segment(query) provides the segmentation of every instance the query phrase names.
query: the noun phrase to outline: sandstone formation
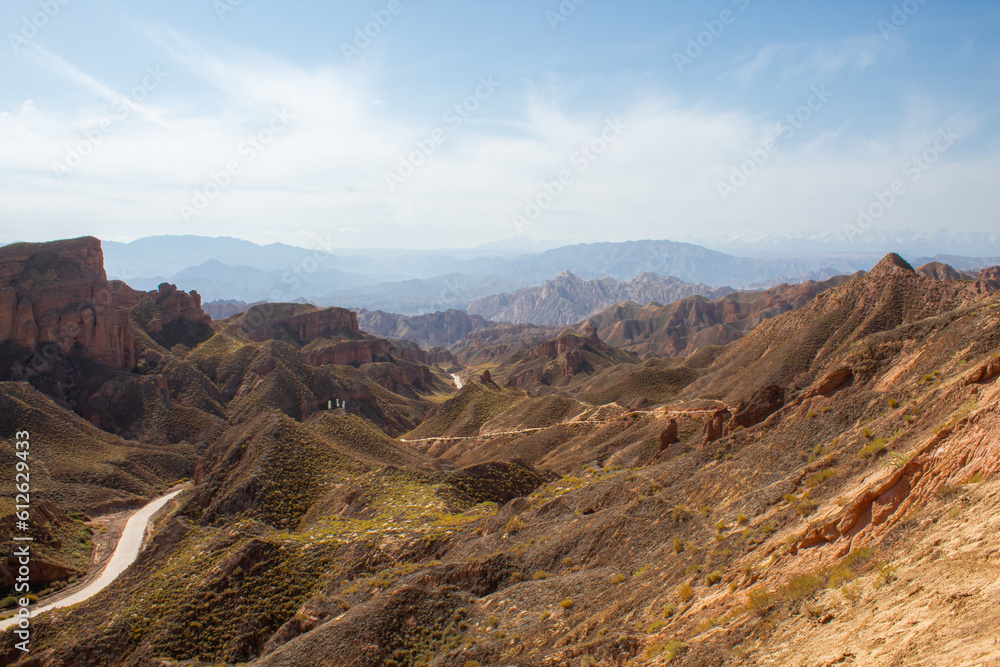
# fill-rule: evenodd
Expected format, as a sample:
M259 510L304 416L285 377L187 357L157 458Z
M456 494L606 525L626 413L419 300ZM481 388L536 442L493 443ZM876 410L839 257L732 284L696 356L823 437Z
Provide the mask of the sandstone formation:
M847 277L841 276L822 282L809 282L792 285L781 285L761 292L732 292L714 300L701 296L692 296L662 306L658 304L622 303L608 308L590 317L586 323L597 328L601 339L613 346L640 354L651 354L675 356L689 356L705 346L729 344L765 320L806 305L819 294L846 281Z
M706 419L702 443L703 446L710 444L719 440L726 434L726 430L731 418L731 414L729 410L725 409L719 409L712 414Z
M323 309L307 304L276 304L268 303L255 306L246 311L239 319L240 326L249 338L254 341L278 340L288 337L301 345L306 345L317 338L344 335L361 335L356 312L341 308L329 308Z
M347 365L358 366L371 363L377 360L384 360L396 349L389 341L380 339L365 339L334 342L324 342L308 346L303 349L303 355L313 366L336 365Z
M658 452L662 452L667 449L670 445L675 444L678 440L678 423L676 419L669 419L667 426L661 433L659 437L659 448Z
M992 294L1000 291L1000 266L995 266L982 270L977 277L976 284L983 293L988 294Z
M754 392L752 396L746 401L741 401L733 415L732 428L742 427L747 428L763 422L784 405L786 390L781 386L771 384L762 387Z
M147 292L136 291L120 281L112 281L111 286L114 300L121 308L130 310L134 322L156 341L168 349L179 343L192 347L211 337L213 332L211 326L212 318L202 309L201 298L197 291L186 292L179 290L176 285L164 283L155 290Z
M103 257L100 241L90 236L73 240L42 244L19 243L0 248L0 340L11 340L32 351L50 344L64 355L79 352L99 363L128 370L135 365L134 332L127 313L117 306L103 268Z

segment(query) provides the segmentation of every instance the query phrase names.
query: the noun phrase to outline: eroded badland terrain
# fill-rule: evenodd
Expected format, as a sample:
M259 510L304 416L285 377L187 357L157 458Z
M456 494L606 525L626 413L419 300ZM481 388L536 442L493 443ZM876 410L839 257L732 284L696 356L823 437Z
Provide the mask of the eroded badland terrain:
M264 304L217 322L203 312L199 296L170 285L145 293L105 278L100 242L88 239L0 248L0 470L14 470L14 433L31 431L36 548L31 579L42 598L89 572L97 517L140 506L182 480L189 487L158 516L144 552L114 584L83 604L37 617L29 655L14 650L9 631L0 640L0 663L39 666L258 665L262 666L691 665L1000 665L1000 298L997 268L970 277L942 265L914 268L890 254L872 272L753 293L695 296L665 305L621 304L568 328L476 322L454 346L432 348L366 333L352 311L297 304ZM13 526L12 476L4 475L0 524ZM0 585L11 590L13 561L5 560ZM456 315L440 320L452 329L467 325Z

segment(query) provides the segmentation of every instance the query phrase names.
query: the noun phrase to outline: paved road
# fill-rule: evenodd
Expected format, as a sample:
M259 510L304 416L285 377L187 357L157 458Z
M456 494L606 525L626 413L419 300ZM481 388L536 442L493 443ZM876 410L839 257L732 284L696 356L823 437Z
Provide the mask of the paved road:
M75 593L44 606L32 609L31 618L52 609L67 607L89 599L109 585L136 560L140 551L148 524L152 516L168 502L184 489L180 489L151 502L133 514L128 520L114 553L99 577ZM17 619L13 618L0 622L0 632L16 625Z

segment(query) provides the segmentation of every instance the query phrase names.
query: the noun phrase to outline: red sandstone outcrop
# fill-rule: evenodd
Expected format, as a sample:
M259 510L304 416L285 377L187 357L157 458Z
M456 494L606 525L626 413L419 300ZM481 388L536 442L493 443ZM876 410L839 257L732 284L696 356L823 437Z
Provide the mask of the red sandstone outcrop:
M381 339L365 339L334 342L312 346L302 350L303 355L313 366L336 365L345 365L358 366L371 363L381 357L386 357L395 349L389 341Z
M588 365L585 357L583 353L580 349L574 349L566 353L565 362L564 376L569 377L584 371Z
M630 302L617 304L589 317L586 324L597 327L601 339L614 347L641 354L648 353L678 357L686 357L709 345L724 345L736 341L759 324L788 311L800 309L811 302L820 294L849 280L849 276L839 276L823 282L810 281L792 285L785 284L760 292L734 292L713 301L698 295L662 305L653 302L646 305Z
M723 408L717 411L706 421L704 434L702 444L703 446L719 440L725 435L726 429L731 417L731 415L728 409Z
M0 340L12 340L32 351L46 344L53 344L65 355L77 349L95 361L119 368L131 368L135 365L134 333L128 314L116 304L103 267L103 254L100 241L90 236L77 239L39 244L20 243L0 248Z
M342 308L329 308L323 309L307 304L273 304L269 303L252 307L240 317L240 324L250 339L259 342L270 340L277 340L290 336L300 344L305 345L319 338L331 337L346 333L361 334L356 313Z
M994 266L983 270L977 277L976 282L977 289L986 294L992 294L1000 291L1000 266Z
M669 446L678 442L679 429L677 419L670 419L668 423L667 428L662 431L659 438L659 452L666 450Z
M748 428L764 421L784 405L785 389L777 385L767 385L755 391L748 401L742 402L738 405L731 424L732 428L740 427Z
M818 380L806 393L803 397L803 399L815 396L828 394L838 389L853 377L853 370L849 367L840 367L828 373Z

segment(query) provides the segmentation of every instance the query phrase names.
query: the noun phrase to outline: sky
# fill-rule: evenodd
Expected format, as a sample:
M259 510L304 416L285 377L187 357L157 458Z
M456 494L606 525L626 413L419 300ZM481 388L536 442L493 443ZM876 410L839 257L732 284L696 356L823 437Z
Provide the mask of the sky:
M197 234L308 246L415 248L471 247L492 242L579 242L779 235L834 235L863 247L866 234L902 230L996 232L1000 192L1000 2L964 0L663 1L539 0L369 0L336 3L300 0L178 0L165 4L132 0L6 0L0 29L0 243L91 235L120 242L158 234Z

